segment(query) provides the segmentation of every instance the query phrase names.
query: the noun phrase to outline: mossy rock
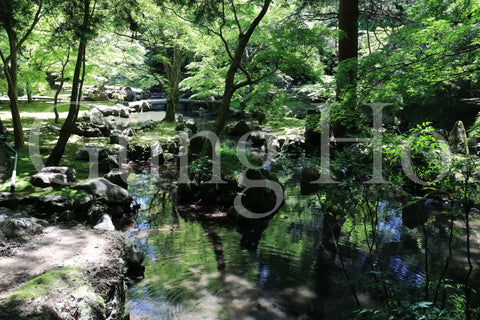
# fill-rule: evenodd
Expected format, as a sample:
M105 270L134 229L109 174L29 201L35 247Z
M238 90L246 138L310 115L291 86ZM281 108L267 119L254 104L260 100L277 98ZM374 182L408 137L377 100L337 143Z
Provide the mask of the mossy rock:
M58 269L49 271L26 282L5 300L0 305L0 319L27 319L31 320L70 319L95 320L106 319L105 314L105 303L102 297L95 292L90 282L86 279L78 268L70 267L63 267Z

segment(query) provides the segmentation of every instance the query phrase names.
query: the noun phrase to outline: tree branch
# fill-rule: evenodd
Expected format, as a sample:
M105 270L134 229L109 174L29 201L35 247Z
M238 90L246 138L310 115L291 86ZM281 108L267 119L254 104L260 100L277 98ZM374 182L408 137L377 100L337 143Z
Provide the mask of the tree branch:
M42 2L38 3L38 8L31 24L24 35L23 36L18 42L15 48L15 51L18 52L18 51L26 40L30 35L33 31L36 25L41 18L42 16L42 8L43 10ZM11 53L9 57L11 60Z
M237 24L240 35L241 34L243 33L241 25L238 18L236 8L233 0L230 0L231 2L233 12L236 24Z
M248 85L253 85L275 74L278 69L278 65L276 65L274 69L270 72L263 75L254 80L250 79L239 83L235 85L235 90L237 90Z

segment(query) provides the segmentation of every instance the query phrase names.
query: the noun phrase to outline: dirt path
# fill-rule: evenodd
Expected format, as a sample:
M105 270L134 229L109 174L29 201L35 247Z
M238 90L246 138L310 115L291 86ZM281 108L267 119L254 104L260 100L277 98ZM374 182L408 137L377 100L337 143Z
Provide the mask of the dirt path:
M112 263L112 260L120 258L122 254L121 242L122 237L119 233L99 231L80 226L69 228L58 226L48 226L42 234L32 237L27 243L14 245L8 250L9 256L0 257L0 300L5 299L7 295L27 281L51 269L64 266L76 266L86 270L90 270L96 267L107 266Z

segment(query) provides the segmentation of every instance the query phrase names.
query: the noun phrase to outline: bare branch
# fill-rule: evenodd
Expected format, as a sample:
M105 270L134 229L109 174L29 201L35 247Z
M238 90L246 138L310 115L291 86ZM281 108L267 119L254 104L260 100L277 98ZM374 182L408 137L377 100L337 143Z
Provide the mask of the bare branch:
M240 35L241 34L243 33L241 25L238 18L236 8L233 0L230 0L231 2L233 12L235 20L239 30Z

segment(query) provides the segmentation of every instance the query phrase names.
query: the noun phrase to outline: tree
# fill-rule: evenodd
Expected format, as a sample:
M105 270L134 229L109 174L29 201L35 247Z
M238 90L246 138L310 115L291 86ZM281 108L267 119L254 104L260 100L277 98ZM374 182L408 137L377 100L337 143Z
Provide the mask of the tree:
M8 94L10 101L10 106L14 131L15 146L18 150L25 147L22 125L18 105L18 55L21 48L30 35L41 18L51 8L46 5L45 1L40 0L30 1L8 0L0 0L0 6L2 9L0 13L0 25L4 30L8 37L8 53L4 53L0 48L0 54L3 64L3 69L8 85Z
M341 128L349 127L355 124L358 118L356 110L357 100L357 75L358 53L358 30L359 4L358 0L339 0L338 25L339 29L338 54L338 65L336 77L337 85L337 98L341 103L341 109L336 111L338 117L336 126L338 131L343 131Z
M64 153L66 145L73 131L76 120L79 112L83 85L85 81L86 71L86 50L88 42L95 38L100 22L107 20L109 14L111 19L110 23L114 24L113 21L119 21L119 25L126 22L131 21L130 16L131 6L136 4L134 0L130 1L118 1L114 0L105 2L86 0L75 0L70 2L64 8L65 20L59 29L59 32L66 30L74 33L75 37L78 41L77 57L72 82L72 90L70 100L70 108L66 119L62 126L58 140L46 162L46 166L54 166L59 164Z
M94 24L95 5L92 6L90 0L77 0L76 3L72 3L66 7L66 14L68 21L73 23L66 27L74 28L78 28L76 32L76 36L79 40L76 63L73 77L72 90L70 100L70 108L66 119L61 129L59 138L46 163L47 166L55 166L60 164L60 160L64 153L66 145L73 131L74 125L79 111L81 96L81 78L82 69L85 70L85 59L87 43L92 35L92 31ZM81 24L77 25L76 19L83 16L80 20Z
M188 44L197 41L196 36L199 34L191 26L189 22L179 19L171 10L165 10L159 6L155 5L149 1L142 1L142 7L144 10L143 14L136 17L136 21L138 29L125 36L129 37L138 41L148 50L148 58L146 66L142 66L134 65L134 67L144 70L153 76L162 87L166 87L167 96L166 111L165 122L175 122L175 112L179 101L180 93L180 83L182 79L182 67L184 64ZM163 73L158 69L163 68ZM165 81L163 75L167 76Z

